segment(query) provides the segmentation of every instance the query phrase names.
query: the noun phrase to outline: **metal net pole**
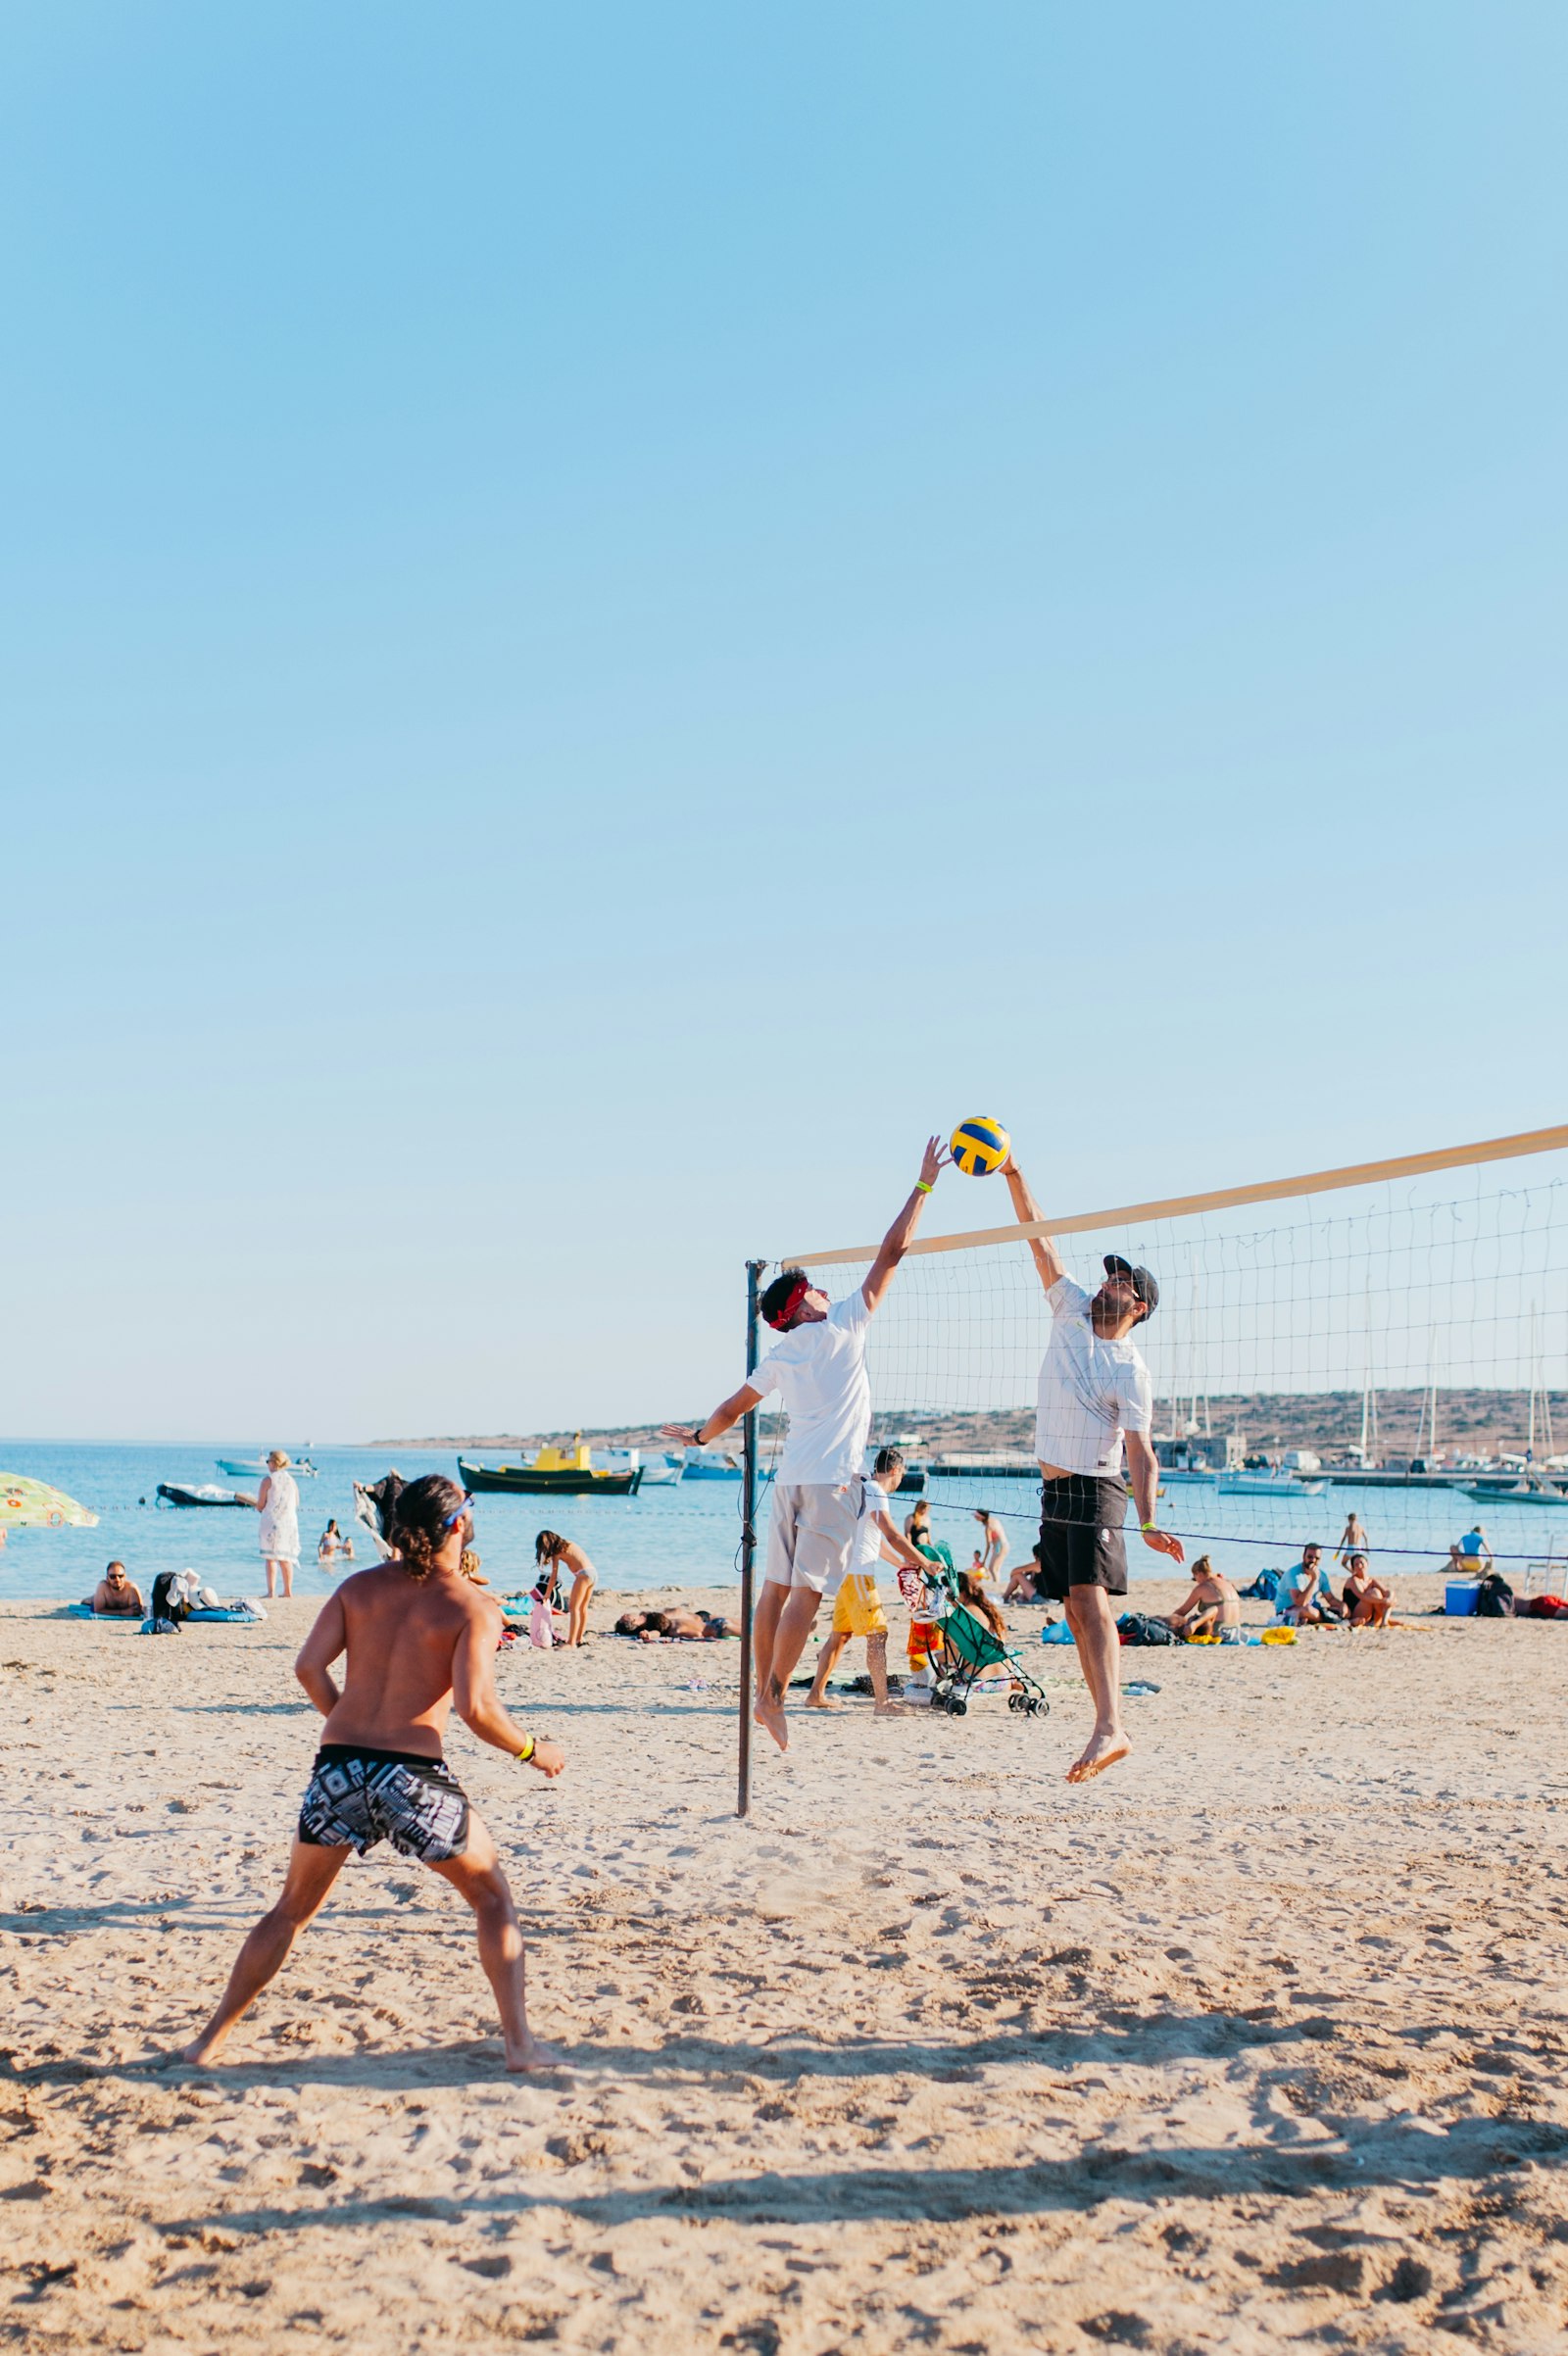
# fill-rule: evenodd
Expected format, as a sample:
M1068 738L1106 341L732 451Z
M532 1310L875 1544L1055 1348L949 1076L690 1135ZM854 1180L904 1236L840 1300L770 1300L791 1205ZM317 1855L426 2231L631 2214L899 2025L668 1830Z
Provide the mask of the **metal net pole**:
M751 1763L754 1587L758 1471L758 1439L757 1416L755 1408L743 1418L743 1523L740 1558L741 1582L741 1642L737 1816L744 1817L749 1813L751 1792ZM767 1262L754 1260L747 1263L746 1373L749 1377L757 1367L760 1276Z

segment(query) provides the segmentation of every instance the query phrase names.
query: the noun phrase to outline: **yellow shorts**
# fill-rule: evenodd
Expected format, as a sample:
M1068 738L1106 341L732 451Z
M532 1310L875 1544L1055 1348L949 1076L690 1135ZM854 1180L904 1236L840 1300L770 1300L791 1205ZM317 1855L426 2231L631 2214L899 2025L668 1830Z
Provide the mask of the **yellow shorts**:
M885 1634L888 1627L874 1577L851 1572L843 1579L836 1599L832 1624L833 1634L855 1638Z

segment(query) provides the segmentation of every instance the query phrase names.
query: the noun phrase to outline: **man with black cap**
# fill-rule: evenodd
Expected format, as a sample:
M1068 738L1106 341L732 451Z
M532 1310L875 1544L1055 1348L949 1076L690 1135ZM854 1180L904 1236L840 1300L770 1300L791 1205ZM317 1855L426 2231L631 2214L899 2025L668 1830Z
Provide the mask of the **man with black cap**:
M1036 1451L1043 1477L1039 1592L1063 1602L1096 1712L1092 1737L1066 1776L1069 1783L1089 1782L1130 1751L1120 1715L1119 1638L1110 1597L1126 1595L1124 1449L1145 1544L1181 1563L1180 1542L1154 1525L1157 1462L1152 1441L1152 1399L1149 1370L1129 1336L1157 1306L1159 1289L1152 1273L1113 1253L1103 1256L1104 1282L1093 1298L1068 1276L1053 1241L1040 1235L1028 1240L1054 1318L1038 1387ZM1019 1222L1038 1222L1044 1216L1011 1155L1003 1167Z

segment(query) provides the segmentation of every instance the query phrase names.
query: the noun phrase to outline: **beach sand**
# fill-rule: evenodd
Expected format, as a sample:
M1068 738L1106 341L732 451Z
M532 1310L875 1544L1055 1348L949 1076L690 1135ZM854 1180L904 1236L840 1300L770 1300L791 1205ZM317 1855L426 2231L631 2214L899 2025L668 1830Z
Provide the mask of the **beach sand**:
M752 1820L733 1816L736 1645L643 1648L602 1636L584 1655L508 1654L499 1681L522 1719L566 1745L569 1770L552 1787L456 1732L449 1751L508 1855L528 1938L533 2025L570 2057L570 2073L508 2081L465 1909L443 1884L384 1849L346 1870L325 1912L211 2073L165 2058L207 2015L244 1930L275 1892L316 1732L290 1664L316 1604L297 1600L257 1629L194 1629L156 1644L22 1603L0 1609L7 1808L0 1897L7 2024L0 2094L0 2305L7 2343L32 2349L402 2351L549 2342L587 2349L780 2351L1194 2350L1568 2348L1562 1706L1568 1633L1550 1625L1424 1621L1411 1633L1309 1636L1292 1649L1129 1651L1134 1758L1080 1792L1060 1780L1089 1724L1071 1654L1037 1645L1038 1611L1015 1617L1054 1704L1043 1723L983 1703L963 1719L797 1716L787 1761L760 1739ZM1441 1598L1434 1579L1400 1583L1412 1606Z

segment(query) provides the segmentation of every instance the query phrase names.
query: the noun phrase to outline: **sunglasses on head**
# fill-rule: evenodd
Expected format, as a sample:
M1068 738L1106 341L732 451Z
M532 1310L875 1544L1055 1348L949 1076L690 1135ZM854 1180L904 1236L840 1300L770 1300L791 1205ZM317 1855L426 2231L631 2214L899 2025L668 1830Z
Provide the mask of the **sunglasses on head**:
M473 1499L471 1495L466 1494L459 1507L445 1518L443 1527L450 1530L470 1511Z

